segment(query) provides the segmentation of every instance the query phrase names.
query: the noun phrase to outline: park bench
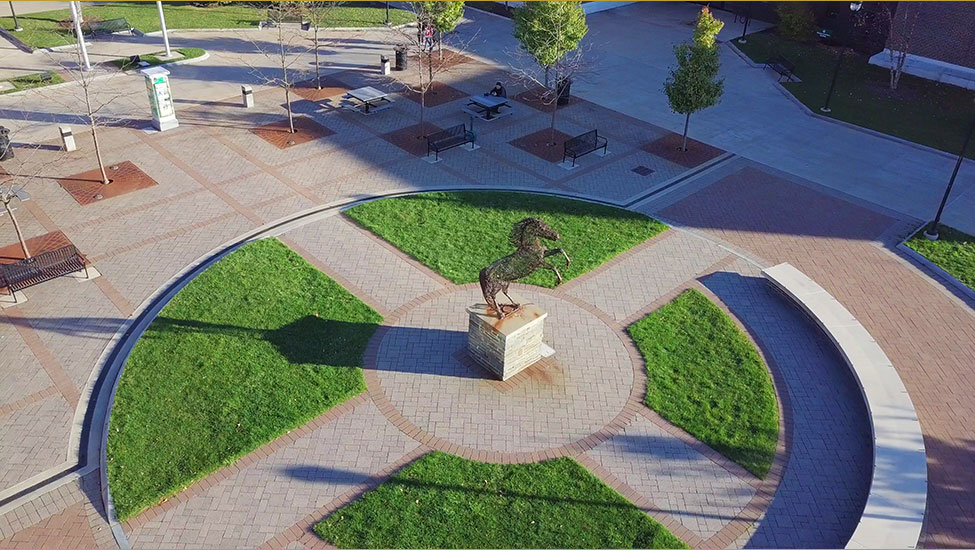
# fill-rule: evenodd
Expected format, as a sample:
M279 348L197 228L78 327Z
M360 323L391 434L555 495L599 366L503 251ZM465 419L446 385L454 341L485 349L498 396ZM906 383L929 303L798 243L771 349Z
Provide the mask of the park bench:
M101 21L91 21L87 22L88 32L92 36L100 34L110 34L118 32L132 32L133 28L131 24L129 24L125 18L118 18Z
M567 140L564 144L564 152L562 162L564 163L567 157L571 157L573 168L577 158L602 148L604 156L607 151L608 142L606 138L599 136L597 130L593 130Z
M472 151L474 149L475 135L472 131L467 130L464 123L457 125L426 136L427 144L427 157L430 152L434 152L436 156L436 161L439 161L439 153L450 148L470 143Z
M68 274L84 270L87 278L88 274L86 262L74 245L68 245L8 264L0 264L0 286L4 286L17 302L16 292L37 284Z
M266 17L264 21L259 22L259 28L273 28L278 26L279 24L287 22L299 22L304 23L296 11L271 7L267 9ZM309 29L303 28L304 31Z
M767 60L764 66L766 68L771 68L779 74L779 81L784 75L791 82L794 76L795 64L780 54L775 54Z

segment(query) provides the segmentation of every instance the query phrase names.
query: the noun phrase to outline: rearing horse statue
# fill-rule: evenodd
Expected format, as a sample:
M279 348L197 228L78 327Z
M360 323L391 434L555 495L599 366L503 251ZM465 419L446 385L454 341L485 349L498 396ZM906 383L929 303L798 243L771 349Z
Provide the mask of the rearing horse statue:
M514 253L497 260L480 272L479 279L483 295L488 307L502 319L519 308L521 304L516 304L507 293L510 282L529 276L541 267L552 270L556 274L558 284L563 283L563 278L557 267L546 261L548 257L559 254L565 257L567 269L572 262L562 247L548 250L540 239L555 241L560 240L560 235L539 218L530 217L522 220L513 225L509 239L512 245L518 247ZM512 304L498 305L496 296L500 290Z

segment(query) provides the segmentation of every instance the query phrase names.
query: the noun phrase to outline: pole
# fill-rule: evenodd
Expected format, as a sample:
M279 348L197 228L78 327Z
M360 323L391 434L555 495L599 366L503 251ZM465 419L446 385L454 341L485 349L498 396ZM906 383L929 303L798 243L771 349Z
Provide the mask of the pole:
M163 8L161 0L157 0L156 4L158 9L159 18L161 25L162 35L164 40L165 50L165 54L167 58L172 57L166 24L165 22Z
M824 106L820 108L820 112L827 113L831 112L829 105L835 86L844 56L846 52L846 46L840 52L831 82Z
M750 3L748 4L742 34L738 41L738 42L743 44L748 42L745 37L747 33L747 28L750 21L750 15L751 7Z
M18 32L22 31L23 29L19 24L13 5L12 0L8 2L13 19L14 26L13 31Z
M932 241L939 239L939 233L938 229L941 218L957 175L963 162L965 153L971 140L973 134L975 134L975 119L967 135L957 160L934 220L930 227L924 233L925 237Z
M389 15L390 5L389 1L387 0L385 3L385 25L390 25L390 19Z
M81 54L85 71L90 71L91 68L82 30L82 17L80 7L80 5L76 5L76 2L72 1L69 3Z

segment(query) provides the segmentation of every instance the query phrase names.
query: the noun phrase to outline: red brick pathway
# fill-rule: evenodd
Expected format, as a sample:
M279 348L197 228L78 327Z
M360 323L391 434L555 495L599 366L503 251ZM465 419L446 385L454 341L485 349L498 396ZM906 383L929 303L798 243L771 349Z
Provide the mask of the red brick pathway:
M856 316L878 341L896 367L916 406L924 434L928 460L929 492L926 518L921 541L925 547L975 547L975 434L975 378L971 377L975 358L975 316L970 308L947 296L936 284L872 241L880 238L888 249L895 243L883 234L898 222L889 216L836 199L828 195L754 169L744 169L662 210L665 217L693 227L775 263L788 261L826 288Z

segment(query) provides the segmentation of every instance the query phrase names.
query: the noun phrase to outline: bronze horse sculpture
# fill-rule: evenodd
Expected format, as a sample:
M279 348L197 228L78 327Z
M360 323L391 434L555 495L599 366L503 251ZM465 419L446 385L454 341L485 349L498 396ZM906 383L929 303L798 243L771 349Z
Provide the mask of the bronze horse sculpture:
M502 319L519 308L521 304L516 304L507 293L510 282L529 276L540 268L550 269L556 274L558 284L563 283L563 278L557 267L546 261L548 257L559 254L565 257L567 269L572 262L563 248L547 249L541 239L556 241L560 239L560 235L542 220L530 216L513 225L509 239L510 243L517 248L515 252L494 262L480 271L479 278L481 288L486 304ZM511 303L498 306L496 295L501 291Z

